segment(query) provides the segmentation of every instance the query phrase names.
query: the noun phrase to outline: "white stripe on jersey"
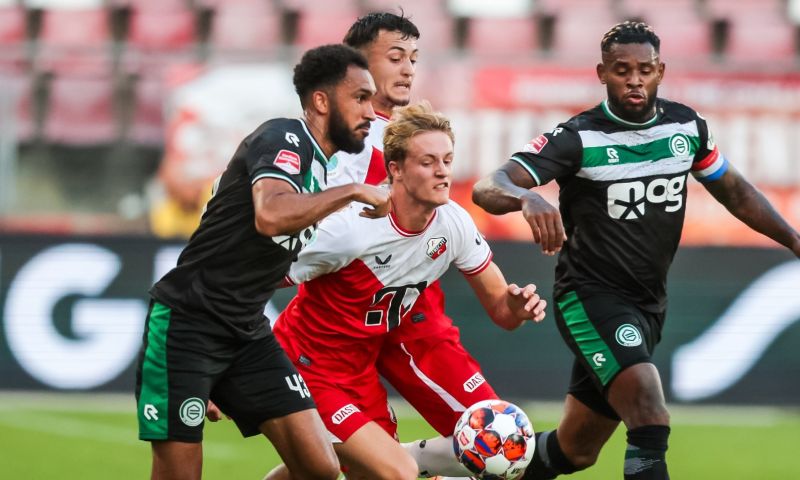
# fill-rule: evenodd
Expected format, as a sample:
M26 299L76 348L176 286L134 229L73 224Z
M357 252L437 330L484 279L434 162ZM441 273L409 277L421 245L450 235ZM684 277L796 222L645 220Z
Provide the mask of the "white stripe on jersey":
M603 181L618 180L634 178L639 178L652 175L662 175L680 173L685 173L690 169L692 162L692 157L688 156L682 157L673 157L661 159L657 161L649 161L633 163L581 168L576 174L577 177L587 178L596 181Z
M645 129L629 131L624 131L609 133L598 131L587 130L578 132L584 148L621 145L626 146L633 146L647 143L664 138L669 138L678 133L694 137L698 137L699 135L696 121L693 120L682 124L678 123L664 124Z

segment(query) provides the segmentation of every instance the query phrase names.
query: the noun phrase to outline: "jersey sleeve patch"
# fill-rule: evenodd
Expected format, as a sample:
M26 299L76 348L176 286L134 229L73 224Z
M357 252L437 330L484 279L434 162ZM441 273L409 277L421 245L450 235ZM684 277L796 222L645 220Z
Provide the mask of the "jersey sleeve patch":
M296 175L300 174L301 168L301 160L299 154L290 150L282 149L277 154L273 162L274 165L291 175Z
M714 146L713 150L703 159L693 164L691 168L692 173L695 178L702 183L708 183L718 179L728 170L728 162L720 152L717 146Z
M527 144L523 147L523 151L536 154L539 154L548 142L547 138L543 133L537 137L533 139Z

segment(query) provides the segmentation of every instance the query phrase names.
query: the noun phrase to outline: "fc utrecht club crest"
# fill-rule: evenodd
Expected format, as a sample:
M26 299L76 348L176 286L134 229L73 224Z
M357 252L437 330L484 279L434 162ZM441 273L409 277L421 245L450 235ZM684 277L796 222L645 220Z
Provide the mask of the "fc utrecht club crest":
M537 137L524 146L523 151L525 152L529 152L537 154L541 152L542 150L548 142L547 138L543 133Z
M427 243L427 254L432 260L436 259L447 250L447 242L446 238L442 237L434 237L429 239Z
M279 151L273 163L287 173L291 175L296 175L300 173L301 162L300 157L297 153L292 151L283 149Z

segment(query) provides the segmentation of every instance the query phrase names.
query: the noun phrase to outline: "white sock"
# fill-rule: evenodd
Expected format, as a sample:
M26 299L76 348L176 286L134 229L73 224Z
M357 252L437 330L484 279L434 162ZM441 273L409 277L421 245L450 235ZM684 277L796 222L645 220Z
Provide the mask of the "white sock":
M428 478L439 475L461 478L469 478L471 472L458 461L453 451L453 437L439 437L406 443L401 444L406 450L416 461L419 467L421 477Z

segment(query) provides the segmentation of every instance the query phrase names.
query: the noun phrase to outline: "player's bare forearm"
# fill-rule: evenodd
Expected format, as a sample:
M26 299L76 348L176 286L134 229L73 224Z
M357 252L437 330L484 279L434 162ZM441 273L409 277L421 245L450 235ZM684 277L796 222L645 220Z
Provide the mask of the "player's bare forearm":
M262 235L269 236L292 234L317 222L354 201L360 201L373 206L376 211L386 215L389 207L388 190L361 184L352 184L344 185L313 194L297 193L285 180L263 179L253 184L253 197L256 208L256 228Z
M512 161L508 163L488 176L476 183L473 189L472 200L476 204L491 214L498 215L521 210L522 206L521 198L525 195L532 193L528 190L535 185L530 175L526 173L522 167Z
M717 181L705 185L707 190L738 219L754 230L763 234L793 251L796 256L800 257L800 236L773 207L767 198L756 188L743 177L732 167Z

